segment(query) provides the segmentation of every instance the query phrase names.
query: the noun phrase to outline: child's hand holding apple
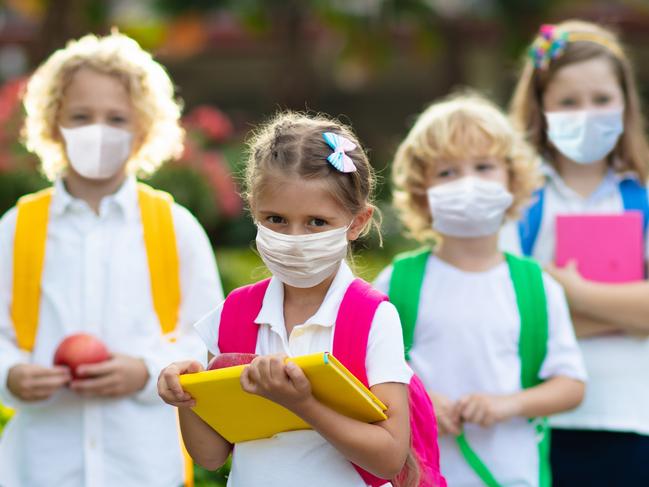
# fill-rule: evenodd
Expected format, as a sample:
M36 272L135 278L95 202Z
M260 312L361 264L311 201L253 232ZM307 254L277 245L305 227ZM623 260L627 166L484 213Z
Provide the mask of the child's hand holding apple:
M148 370L143 360L139 358L120 354L111 354L103 342L94 336L83 333L78 333L66 337L59 345L55 353L54 360L55 365L68 367L72 378L70 388L83 396L104 397L120 397L132 394L140 390L145 386L149 376Z

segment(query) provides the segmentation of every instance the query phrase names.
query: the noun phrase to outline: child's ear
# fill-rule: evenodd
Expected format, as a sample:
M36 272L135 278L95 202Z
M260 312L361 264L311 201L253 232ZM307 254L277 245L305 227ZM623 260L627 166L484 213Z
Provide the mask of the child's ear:
M366 227L373 215L374 207L368 205L365 209L358 213L354 218L352 222L350 227L347 232L347 236L348 240L353 241L357 239Z

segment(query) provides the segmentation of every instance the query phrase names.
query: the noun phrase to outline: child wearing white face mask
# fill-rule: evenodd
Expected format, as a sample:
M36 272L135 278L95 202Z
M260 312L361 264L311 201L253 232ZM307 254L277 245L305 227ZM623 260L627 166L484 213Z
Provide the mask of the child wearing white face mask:
M548 478L547 440L544 416L575 407L582 400L585 376L562 289L533 262L502 253L498 248L498 233L506 217L513 217L529 197L539 178L533 153L497 107L477 95L463 95L434 104L421 115L397 151L393 168L394 200L406 228L415 239L427 245L424 249L401 255L378 276L375 286L387 293L401 316L406 352L413 370L421 377L435 405L439 421L441 468L450 485L460 487L525 485L546 487Z
M192 463L183 453L175 413L159 401L155 382L163 365L180 357L202 356L203 348L191 325L223 298L212 249L203 230L187 210L173 203L171 196L136 182L135 173L150 173L182 150L183 132L179 124L180 111L171 82L164 69L130 38L116 32L106 37L85 36L53 54L32 75L25 94L27 146L40 157L43 172L53 181L53 187L21 199L0 221L0 400L17 411L0 439L0 483L3 487L70 486L163 486L192 484ZM106 361L79 366L74 372L53 362L57 346L67 335L89 333L103 342L111 354Z
M526 61L512 101L513 119L544 159L545 184L518 224L509 224L502 233L502 248L535 257L565 289L575 329L589 375L589 387L583 404L572 412L553 418L552 463L556 485L649 485L649 387L646 380L649 352L649 285L646 281L607 283L589 281L580 275L587 263L581 262L561 268L555 266L566 241L559 230L558 217L569 216L561 222L564 230L581 215L620 214L631 209L641 213L636 230L637 242L618 242L623 247L638 249L635 265L641 277L649 257L647 180L649 159L649 147L644 131L639 99L630 62L615 35L608 30L589 22L569 21L556 25L543 25L531 48L531 56ZM590 246L586 238L615 243L616 235L601 227L600 234L583 237L581 245Z
M413 416L408 410L415 380L405 361L398 314L386 298L359 279L355 279L345 260L349 242L370 230L375 209L371 202L374 178L367 156L350 129L333 120L288 112L280 114L257 133L250 145L245 196L257 225L257 250L274 277L233 291L217 309L195 325L209 349L208 358L226 352L254 352L259 355L243 372L241 382L243 389L276 402L300 416L313 430L285 432L266 439L230 444L189 409L195 402L180 386L178 375L203 370L201 363L189 361L174 363L162 372L158 385L160 396L171 405L178 406L183 437L194 460L208 468L217 468L233 453L229 486L321 486L352 487L389 485L391 478L396 486L446 486L439 472L435 428L412 431L414 454L410 453ZM300 369L286 364L284 358L329 350L388 407L387 420L371 425L343 416L319 402L311 393L308 381ZM417 406L428 412L422 419L432 420L433 408L421 385ZM229 338L233 335L251 337L235 349Z

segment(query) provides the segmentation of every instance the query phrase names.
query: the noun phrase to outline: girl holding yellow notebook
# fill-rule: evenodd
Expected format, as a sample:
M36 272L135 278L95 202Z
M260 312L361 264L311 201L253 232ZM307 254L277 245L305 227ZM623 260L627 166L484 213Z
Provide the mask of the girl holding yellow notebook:
M369 295L375 293L366 283L360 284L345 261L350 242L367 232L374 223L375 209L371 202L374 180L367 156L352 131L336 121L286 112L278 116L259 131L251 143L247 172L247 199L257 227L257 249L273 276L270 280L242 289L257 294L259 308L253 316L255 327L251 336L253 351L260 355L244 371L240 380L244 390L267 398L288 408L314 429L280 433L271 438L237 443L235 448L198 417L190 408L196 401L180 387L179 374L202 371L200 362L188 361L174 363L163 371L158 382L159 393L165 401L179 408L182 433L189 452L198 463L210 469L216 469L233 453L229 486L319 486L358 487L386 484L401 472L409 452L410 435L407 386L412 374L404 359L399 318L394 307L384 300L372 310L370 333L349 344L366 357L363 367L370 390L387 406L386 420L371 424L348 418L323 405L312 394L309 382L300 368L284 361L284 357L336 350L336 332L340 324L340 315L355 309L341 310L351 289L360 285ZM228 305L234 293L212 313L195 326L213 356L224 351L223 328L230 312ZM367 304L364 297L357 302L359 309Z
M182 130L179 125L180 107L174 99L173 85L162 67L128 37L115 33L106 37L85 36L53 54L31 77L25 96L27 146L41 158L43 172L53 181L53 187L20 200L0 221L0 400L16 410L0 441L0 483L3 487L80 486L167 486L190 482L191 473L182 454L174 412L159 402L155 381L162 366L177 357L198 356L203 347L190 326L223 296L210 246L203 229L185 209L173 203L170 196L135 182L135 172L150 173L182 149ZM65 336L81 332L93 334L111 351L109 360L78 368L74 380L67 368L52 366L55 349Z

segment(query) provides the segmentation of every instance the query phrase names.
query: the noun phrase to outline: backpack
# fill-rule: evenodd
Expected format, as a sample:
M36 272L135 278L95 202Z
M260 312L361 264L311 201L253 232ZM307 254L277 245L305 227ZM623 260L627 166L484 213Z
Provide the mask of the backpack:
M516 296L521 322L519 345L519 355L521 363L521 384L524 389L540 384L539 372L547 352L548 322L546 299L542 276L542 271L538 263L530 259L518 257L505 253ZM390 300L396 306L401 318L406 359L409 360L414 337L414 332L417 319L421 290L430 250L427 248L395 256L389 289ZM549 461L549 450L550 434L547 418L537 418L529 420L534 423L537 435L539 455L539 487L547 487L551 486L551 475ZM500 487L499 483L469 444L463 432L457 438L458 447L469 465L483 482L489 487Z
M13 284L11 315L17 342L20 349L30 352L34 346L38 330L42 273L45 259L49 211L54 189L49 188L21 197L17 204L17 216L14 243ZM171 208L174 199L170 195L139 182L137 189L145 246L150 274L153 305L160 324L161 332L173 341L172 334L176 328L181 298L179 272L179 262ZM184 466L184 485L190 487L194 485L193 464L181 441Z
M522 254L528 257L532 255L534 247L540 228L542 220L545 192L545 186L535 192L533 202L526 210L518 225L518 230ZM645 236L649 225L649 205L647 188L634 178L627 178L621 180L618 184L619 190L622 197L624 210L627 211L640 211L643 216L643 227Z
M369 387L365 364L369 333L376 310L382 301L387 301L387 297L373 288L362 279L355 279L350 285L344 295L335 323L332 353L343 365L367 387ZM218 346L221 352L255 353L259 327L254 321L261 309L270 278L257 283L239 288L231 292L224 302L219 329ZM446 487L446 483L439 470L439 450L437 444L437 428L432 404L419 378L414 375L409 385L410 422L412 451L418 461L421 473L420 487ZM388 480L379 478L354 465L359 474L368 485L377 486L385 484Z

